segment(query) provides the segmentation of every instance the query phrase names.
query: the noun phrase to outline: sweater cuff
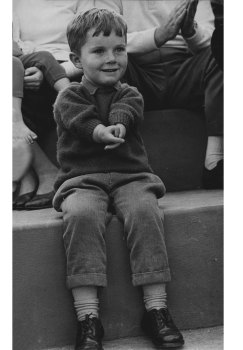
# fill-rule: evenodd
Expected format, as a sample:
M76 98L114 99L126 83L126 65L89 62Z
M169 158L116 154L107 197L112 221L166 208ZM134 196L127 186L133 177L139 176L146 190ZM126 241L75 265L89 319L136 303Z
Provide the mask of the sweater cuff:
M109 116L109 121L111 125L113 125L119 123L123 124L126 128L126 130L129 126L132 116L127 113L123 113L125 112L121 110L116 110L116 111L111 113Z
M204 39L204 31L198 26L197 26L195 34L191 37L187 38L184 38L184 39L187 43L190 50L194 53L198 51L199 49L203 48L202 45L203 41L204 43L203 37Z
M93 135L94 129L95 129L97 125L102 124L100 120L96 119L92 119L92 120L86 122L85 125L85 135L92 139L93 141Z

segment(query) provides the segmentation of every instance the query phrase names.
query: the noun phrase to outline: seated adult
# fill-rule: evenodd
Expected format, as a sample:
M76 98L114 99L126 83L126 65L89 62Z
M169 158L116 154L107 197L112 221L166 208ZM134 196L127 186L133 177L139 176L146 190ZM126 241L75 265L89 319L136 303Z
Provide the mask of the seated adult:
M66 36L66 29L67 25L75 14L83 10L86 10L93 6L93 0L57 0L53 1L45 0L14 0L13 3L14 14L13 19L13 37L24 54L28 54L41 51L49 51L65 70L68 78L71 80L79 79L82 73L81 70L76 69L69 59L69 48ZM24 80L24 97L22 101L22 111L24 122L33 133L38 136L38 140L44 140L49 132L56 127L53 118L53 106L57 93L48 83L43 77L43 75L37 67L33 67L25 73ZM22 209L38 209L52 206L53 186L57 171L56 166L50 162L46 155L41 149L36 142L32 145L33 155L33 168L36 170L28 173L28 179L23 178L20 192Z
M214 17L209 0L184 0L144 1L134 0L130 1L122 0L95 0L95 7L114 10L123 16L128 26L128 43L129 63L125 78L128 83L137 87L144 96L145 104L145 109L177 108L196 109L204 107L208 138L203 177L204 188L223 188L223 76L211 52L211 38L214 28Z
M30 144L31 141L36 138L36 135L24 124L21 109L23 94L24 68L22 63L17 57L13 57L12 63L13 71L12 95L13 127L12 134L13 138L12 148L13 146L13 169L12 169L14 200L15 201L19 188L18 183L24 175L28 169L32 160L32 150Z

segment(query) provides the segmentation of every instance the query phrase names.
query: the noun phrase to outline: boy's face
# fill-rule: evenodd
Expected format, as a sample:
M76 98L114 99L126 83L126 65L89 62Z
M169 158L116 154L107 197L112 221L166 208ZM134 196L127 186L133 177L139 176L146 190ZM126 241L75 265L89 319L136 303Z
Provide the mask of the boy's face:
M127 65L127 57L125 37L117 36L113 30L109 36L104 36L102 32L97 36L92 36L95 30L96 29L91 29L87 34L86 42L81 49L80 56L72 59L73 63L79 68L82 67L85 77L92 83L99 86L111 86L118 82L125 72Z

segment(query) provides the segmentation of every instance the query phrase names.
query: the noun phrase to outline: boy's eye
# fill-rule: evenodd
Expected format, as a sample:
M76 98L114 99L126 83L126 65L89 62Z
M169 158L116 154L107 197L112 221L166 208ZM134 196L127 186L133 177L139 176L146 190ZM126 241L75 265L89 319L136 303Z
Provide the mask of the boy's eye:
M125 50L125 48L123 47L117 47L116 50L118 52L124 52Z
M96 48L93 52L96 54L101 54L105 51L101 48L97 49Z

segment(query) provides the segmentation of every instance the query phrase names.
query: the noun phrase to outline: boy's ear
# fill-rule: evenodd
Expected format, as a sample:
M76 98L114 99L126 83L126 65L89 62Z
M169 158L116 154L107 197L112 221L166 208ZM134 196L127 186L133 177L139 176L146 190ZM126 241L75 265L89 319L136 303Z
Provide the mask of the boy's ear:
M72 52L69 55L70 59L76 68L81 69L82 69L82 64L79 56Z

